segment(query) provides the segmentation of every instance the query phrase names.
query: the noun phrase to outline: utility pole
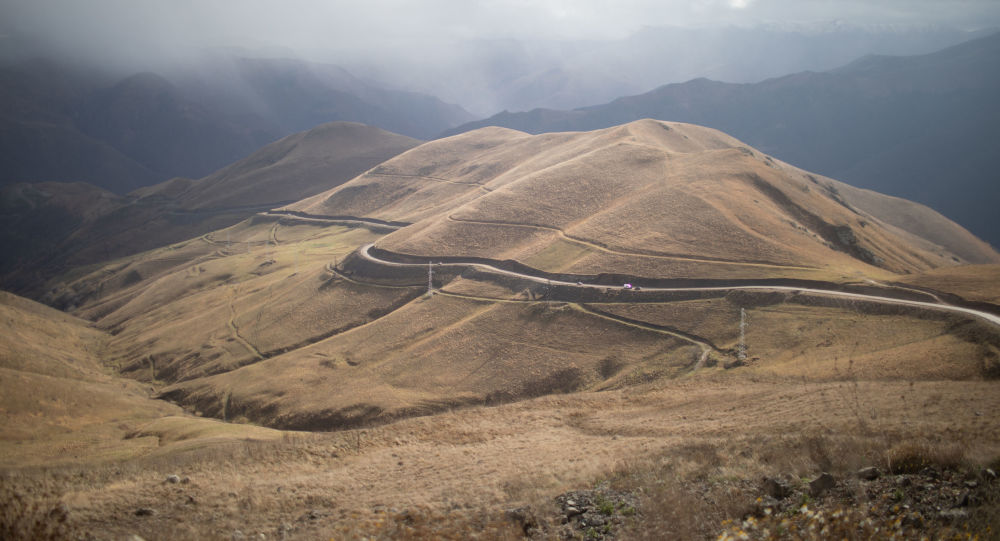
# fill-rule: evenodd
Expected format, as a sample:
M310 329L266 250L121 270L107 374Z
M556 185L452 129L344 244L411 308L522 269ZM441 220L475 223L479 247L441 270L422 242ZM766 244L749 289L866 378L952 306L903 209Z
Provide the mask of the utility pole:
M428 260L428 286L427 295L429 296L433 295L433 275L432 262Z
M745 361L747 356L746 351L745 335L746 323L746 316L745 309L741 308L740 315L739 340L737 348L737 357L739 361Z

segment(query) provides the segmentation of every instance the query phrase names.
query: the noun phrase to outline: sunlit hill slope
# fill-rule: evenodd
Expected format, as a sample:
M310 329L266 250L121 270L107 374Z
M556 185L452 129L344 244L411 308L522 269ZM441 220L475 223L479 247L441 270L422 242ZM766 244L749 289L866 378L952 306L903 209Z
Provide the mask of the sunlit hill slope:
M107 359L122 373L154 385L162 396L203 415L282 428L322 430L365 426L465 405L514 401L552 393L624 388L647 382L709 374L734 365L741 308L756 322L746 338L754 344L745 370L791 377L839 377L848 359L854 376L878 378L982 379L996 372L1000 342L987 324L958 315L794 293L718 291L689 294L623 294L619 287L595 289L586 297L526 277L504 276L459 264L438 266L431 279L437 294L428 297L426 260L514 260L524 268L579 277L620 276L638 281L678 278L719 280L806 279L823 284L900 290L885 283L962 263L996 263L1000 257L972 234L923 206L861 190L789 166L713 129L646 120L606 130L533 136L491 127L416 147L331 190L200 237L122 259L59 283L52 294L79 307L74 311L111 332ZM363 259L357 249L371 243L392 257L423 261L423 266L393 268ZM946 275L958 291L971 279L960 273ZM985 265L974 279L985 280L996 266Z

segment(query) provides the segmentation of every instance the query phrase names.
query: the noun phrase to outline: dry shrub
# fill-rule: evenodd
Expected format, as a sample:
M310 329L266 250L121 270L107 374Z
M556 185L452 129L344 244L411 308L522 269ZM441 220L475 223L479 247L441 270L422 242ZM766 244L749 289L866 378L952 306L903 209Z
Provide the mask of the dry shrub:
M886 453L886 468L894 474L909 474L918 473L928 467L943 469L959 469L966 464L964 452L960 446L952 444L925 442L904 442L891 447Z
M473 510L441 512L418 509L381 513L371 523L361 527L357 525L345 525L335 532L333 538L381 540L422 540L433 539L445 541L462 541L472 539L485 539L501 541L510 541L523 539L525 534L520 525L498 513L485 514L480 511Z
M726 518L746 514L752 501L750 484L736 480L711 480L725 463L716 446L703 443L681 446L662 456L641 461L620 464L610 476L611 485L615 490L637 494L640 500L639 514L633 522L627 525L622 534L624 539L692 539L705 538L718 532L718 525Z
M51 493L40 486L31 486L14 482L9 478L0 481L0 539L31 539L35 540L62 539L68 537L66 522L68 511Z

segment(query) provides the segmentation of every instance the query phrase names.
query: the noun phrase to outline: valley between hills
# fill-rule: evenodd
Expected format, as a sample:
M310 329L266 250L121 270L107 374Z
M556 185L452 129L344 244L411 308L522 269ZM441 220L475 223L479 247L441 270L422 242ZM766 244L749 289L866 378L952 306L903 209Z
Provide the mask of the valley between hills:
M647 119L596 131L531 135L503 128L485 128L418 145L398 140L387 158L344 183L192 238L72 269L48 280L38 299L64 312L6 293L0 304L9 329L3 340L2 397L3 534L40 537L257 538L557 538L567 535L636 538L705 538L727 533L731 521L786 512L784 528L811 526L799 504L842 517L844 531L874 527L908 536L987 532L1000 514L995 472L1000 460L1000 392L1000 253L928 207L808 173L708 127ZM934 474L939 500L854 475L862 467L876 467L884 480ZM823 472L834 474L835 486L814 493L808 482ZM590 498L592 512L568 510L567 498ZM953 486L967 486L966 505L954 504ZM788 489L760 489L764 477Z

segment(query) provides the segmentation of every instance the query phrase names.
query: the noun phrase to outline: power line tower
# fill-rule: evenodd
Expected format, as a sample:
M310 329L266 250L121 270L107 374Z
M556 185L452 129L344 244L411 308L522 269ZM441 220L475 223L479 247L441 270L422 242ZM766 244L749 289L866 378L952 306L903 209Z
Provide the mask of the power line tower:
M429 296L433 295L434 290L433 287L433 275L432 262L428 260L428 286L427 295Z
M737 348L737 357L739 361L745 361L747 356L746 350L745 333L747 323L745 309L741 308L740 313L739 340Z

